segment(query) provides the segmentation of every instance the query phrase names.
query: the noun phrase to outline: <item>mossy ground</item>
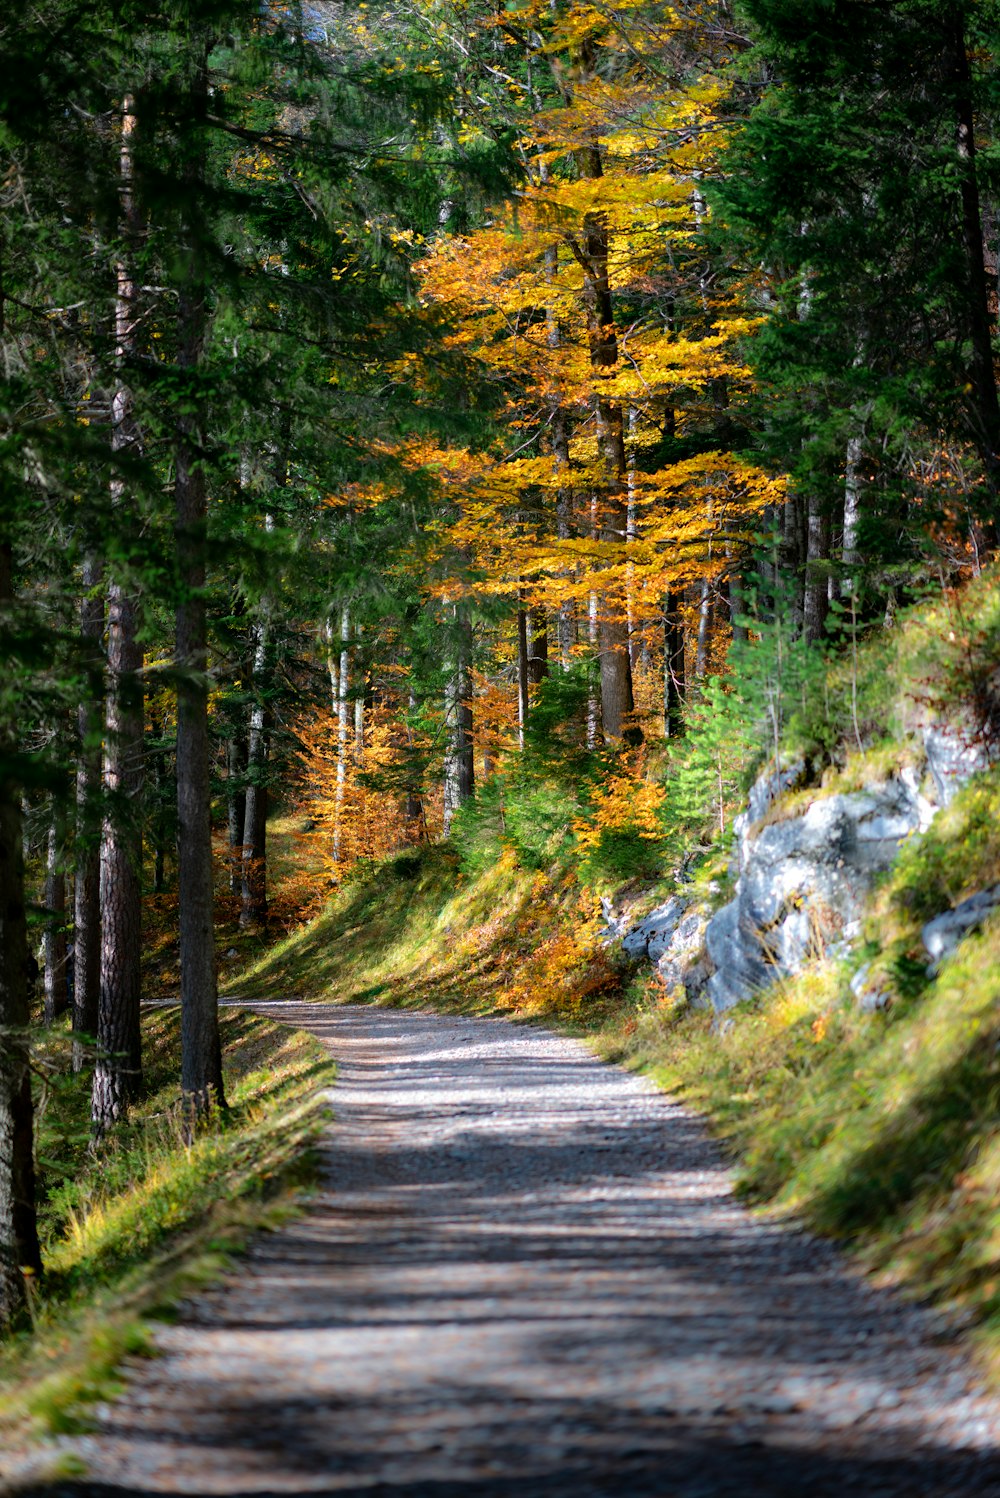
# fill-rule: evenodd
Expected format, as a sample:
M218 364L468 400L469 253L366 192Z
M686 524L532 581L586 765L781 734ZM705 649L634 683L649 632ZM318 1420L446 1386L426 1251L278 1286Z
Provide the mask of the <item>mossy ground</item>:
M222 1028L228 1108L187 1142L178 1109L179 1014L172 1008L144 1015L147 1096L131 1117L95 1149L89 1142L87 1090L67 1074L68 1036L56 1030L37 1049L39 1069L49 1076L40 1100L38 1148L45 1279L32 1291L30 1320L0 1348L0 1452L16 1447L27 1435L78 1429L87 1422L89 1407L115 1390L121 1360L150 1351L149 1319L168 1314L179 1295L216 1276L251 1232L283 1219L294 1208L295 1191L313 1179L310 1144L326 1116L322 1090L333 1084L334 1065L315 1039L252 1013L223 1015Z

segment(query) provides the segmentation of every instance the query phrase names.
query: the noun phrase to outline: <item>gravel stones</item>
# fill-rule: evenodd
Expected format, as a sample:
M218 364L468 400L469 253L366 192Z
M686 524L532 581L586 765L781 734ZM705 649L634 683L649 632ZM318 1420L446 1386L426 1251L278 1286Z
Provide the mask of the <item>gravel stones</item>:
M779 1495L1000 1493L997 1407L968 1389L966 1369L940 1342L941 1323L856 1279L831 1247L787 1226L753 1217L734 1197L729 1170L696 1117L642 1079L601 1064L574 1040L498 1021L303 1005L273 1011L328 1041L341 1066L333 1122L323 1145L324 1188L304 1218L258 1240L229 1281L193 1300L178 1322L157 1333L162 1357L135 1368L126 1393L105 1412L95 1435L62 1442L89 1462L89 1479L61 1482L49 1493L380 1494L409 1498L774 1498Z

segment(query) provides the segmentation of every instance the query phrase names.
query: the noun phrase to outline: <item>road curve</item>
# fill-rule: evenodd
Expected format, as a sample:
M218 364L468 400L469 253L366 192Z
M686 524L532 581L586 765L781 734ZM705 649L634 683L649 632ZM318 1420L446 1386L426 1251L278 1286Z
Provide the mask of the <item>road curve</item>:
M376 1494L400 1498L768 1498L784 1495L1000 1495L1000 1409L968 1386L968 1373L931 1316L859 1281L833 1249L796 1230L752 1217L732 1196L730 1173L696 1117L641 1079L596 1061L577 1041L504 1022L382 1010L289 1004L259 1009L320 1036L339 1061L334 1120L324 1139L324 1189L303 1219L259 1239L234 1273L157 1334L163 1356L134 1369L125 1395L104 1411L96 1434L67 1443L87 1461L89 1477L47 1489L48 1494Z

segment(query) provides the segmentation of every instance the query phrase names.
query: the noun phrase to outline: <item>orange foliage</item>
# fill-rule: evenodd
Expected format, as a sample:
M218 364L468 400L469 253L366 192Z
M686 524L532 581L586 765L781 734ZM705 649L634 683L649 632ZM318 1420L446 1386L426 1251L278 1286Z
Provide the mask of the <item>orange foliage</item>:
M422 840L427 834L424 808L418 817L407 816L407 794L400 786L405 779L406 746L397 715L385 707L367 712L362 750L356 750L352 723L343 754L339 721L328 709L295 725L300 747L300 803L312 826L307 835L318 845L323 866L331 883L337 883L358 860L374 860Z

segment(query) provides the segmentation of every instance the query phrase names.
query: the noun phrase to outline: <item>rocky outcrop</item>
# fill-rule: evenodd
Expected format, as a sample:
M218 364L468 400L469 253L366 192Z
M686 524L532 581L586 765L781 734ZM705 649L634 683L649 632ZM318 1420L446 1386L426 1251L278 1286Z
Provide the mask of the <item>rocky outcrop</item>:
M922 934L923 944L935 966L953 951L966 934L980 926L1000 905L1000 885L993 888L977 892L949 910L934 918L923 927Z
M801 815L770 823L757 832L745 826L740 837L740 876L733 901L714 917L706 932L706 948L715 970L706 987L715 1011L722 1012L781 976L797 971L808 959L823 955L835 941L848 941L856 935L874 875L890 866L903 839L921 826L923 820L919 794L901 778L857 792L816 799Z
M776 801L802 785L808 769L801 759L759 778L749 793L747 808L735 819L734 897L713 915L705 906L673 898L622 934L622 948L628 957L653 961L668 988L696 1004L709 1003L719 1014L783 977L855 938L875 876L890 867L904 838L924 830L967 780L994 761L984 736L966 736L953 726L935 722L921 728L931 786L921 770L907 765L886 781L852 792L817 796L796 815L773 815ZM970 898L924 927L924 943L936 962L1000 904L999 886ZM860 1008L879 1009L887 1000L865 968L852 985Z
M622 952L633 960L645 959L656 964L669 948L685 909L685 903L676 896L651 912L625 935L622 941Z
M705 934L711 918L711 910L703 904L694 904L683 908L671 939L656 963L658 973L668 992L696 1005L703 1001L703 994L711 969L705 945Z
M948 806L960 788L975 774L988 768L996 759L992 738L984 731L976 732L970 727L963 728L940 721L924 725L922 736L928 767L935 786L937 803L942 807Z

